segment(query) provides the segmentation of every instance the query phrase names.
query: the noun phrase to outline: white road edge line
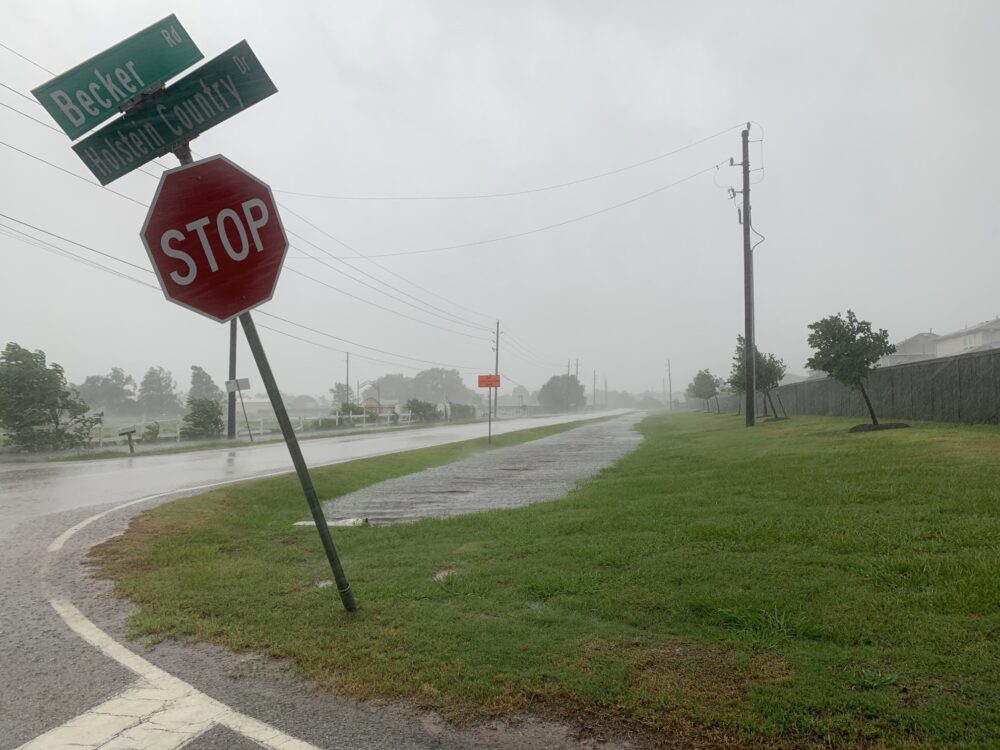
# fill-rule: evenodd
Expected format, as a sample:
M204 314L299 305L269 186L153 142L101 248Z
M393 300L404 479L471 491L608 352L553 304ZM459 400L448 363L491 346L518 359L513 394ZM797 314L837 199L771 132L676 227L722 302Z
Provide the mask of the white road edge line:
M138 747L171 750L182 747L215 726L221 725L272 750L321 750L315 746L288 735L265 723L232 709L152 664L120 644L86 618L76 607L62 599L51 599L50 604L71 629L85 641L107 656L136 674L140 679L132 687L60 726L21 746L20 750L52 750L69 747L91 750L121 750Z
M291 473L288 469L201 485L192 486L146 496L120 504L102 512L89 517L72 526L51 542L47 549L50 553L60 551L68 540L78 532L95 521L119 510L134 505L173 495L182 496L186 493L201 491L236 483L256 480Z
M100 652L136 674L140 678L133 686L92 709L22 745L18 750L55 750L69 747L88 750L115 750L138 747L172 750L182 747L215 726L222 725L272 750L320 750L269 725L226 706L152 664L116 641L90 621L70 601L51 597L48 602L70 629ZM123 503L89 517L72 526L51 542L47 549L49 553L58 553L75 534L95 521L124 508L165 497L207 490L231 484L287 474L286 469L253 476L194 486L146 496Z

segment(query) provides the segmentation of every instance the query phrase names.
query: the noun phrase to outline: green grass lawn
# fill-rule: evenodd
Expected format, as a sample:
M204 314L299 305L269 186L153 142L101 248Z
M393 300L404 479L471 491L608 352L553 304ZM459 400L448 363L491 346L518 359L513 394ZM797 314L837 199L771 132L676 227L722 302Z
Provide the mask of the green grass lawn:
M361 608L344 613L335 589L315 586L330 576L314 529L290 525L308 514L293 476L258 481L175 502L141 514L126 535L96 548L92 560L123 594L142 606L132 623L136 635L208 640L290 659L306 677L346 695L402 698L460 720L527 709L570 721L586 734L630 736L654 745L686 747L1000 747L1000 428L918 424L911 429L850 435L850 419L800 418L746 429L738 417L691 414L648 418L638 427L646 439L635 453L559 500L514 510L388 527L333 529ZM321 497L334 497L380 480L463 457L482 447L480 441L342 464L313 472Z

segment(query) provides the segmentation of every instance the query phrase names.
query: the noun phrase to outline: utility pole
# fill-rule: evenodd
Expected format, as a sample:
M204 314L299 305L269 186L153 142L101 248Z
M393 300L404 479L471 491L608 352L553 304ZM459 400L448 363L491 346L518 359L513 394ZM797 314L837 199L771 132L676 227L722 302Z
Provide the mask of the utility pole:
M669 408L672 412L673 408L672 387L671 364L669 358L667 361L667 373L669 393Z
M579 360L577 357L575 367L575 375L578 380L579 376Z
M744 362L745 378L744 388L745 392L745 423L748 428L755 425L755 361L754 308L753 259L750 234L751 224L749 146L749 135L750 123L747 123L747 128L742 131L742 171L743 181L742 200L743 204L742 219L744 250L744 286L745 308Z
M596 368L593 372L593 386L592 394L593 407L595 411L597 408L597 379Z
M571 365L571 361L569 358L567 361L567 374L566 372L567 378L570 374Z
M495 375L499 375L499 349L500 323L498 319L496 326L495 349ZM498 388L493 388L494 394L493 400L494 402L494 418L498 418Z
M237 330L237 322L235 318L230 322L229 341L229 382L236 381L236 352ZM227 437L232 440L236 438L236 398L237 394L234 390L228 393L227 432Z
M605 409L609 408L608 407L608 390L607 379L605 375L604 380L604 397L605 395L604 401Z
M229 341L229 381L236 381L236 355L237 333L237 321L234 317L230 322ZM227 403L227 439L236 439L236 391L228 392ZM173 152L181 166L194 163L189 141L177 146Z
M351 403L350 391L349 384L350 380L349 376L350 370L350 354L348 351L346 354L346 373L345 382L346 398L348 403Z

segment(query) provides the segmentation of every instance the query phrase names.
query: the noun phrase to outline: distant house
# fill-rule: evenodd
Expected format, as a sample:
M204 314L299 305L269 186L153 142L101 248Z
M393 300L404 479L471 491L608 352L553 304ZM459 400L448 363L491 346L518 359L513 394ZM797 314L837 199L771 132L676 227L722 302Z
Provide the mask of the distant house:
M384 400L380 402L375 398L369 397L362 400L362 405L365 410L371 412L375 412L379 415L390 415L398 412L398 408L399 404L398 400Z
M930 359L941 356L938 343L943 337L932 332L922 332L895 344L896 350L893 354L883 356L876 364L880 367L889 366Z
M940 357L966 353L973 351L1000 348L1000 317L941 336L936 339L936 356Z

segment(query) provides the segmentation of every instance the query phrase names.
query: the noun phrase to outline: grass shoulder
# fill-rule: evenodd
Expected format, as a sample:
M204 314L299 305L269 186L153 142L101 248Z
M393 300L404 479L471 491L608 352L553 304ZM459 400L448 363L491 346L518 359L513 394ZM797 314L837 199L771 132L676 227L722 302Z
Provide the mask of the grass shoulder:
M344 614L332 589L315 586L330 575L312 529L291 526L306 513L294 478L279 477L237 485L162 506L136 517L128 533L93 550L96 569L141 608L131 623L136 636L206 640L291 660L305 677L345 695L404 699L459 720L529 710L547 712L597 736L624 734L653 746L808 747L995 747L1000 741L1000 690L994 677L1000 669L1000 547L1000 429L947 424L851 436L848 419L799 417L748 430L736 421L700 414L650 416L638 427L646 439L634 453L558 500L518 509L386 527L336 529L335 537L362 609ZM313 472L321 498L337 497L375 482L461 458L483 448L474 441L338 465Z

